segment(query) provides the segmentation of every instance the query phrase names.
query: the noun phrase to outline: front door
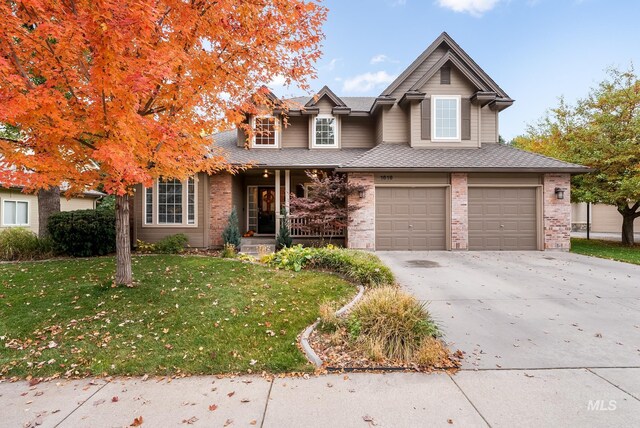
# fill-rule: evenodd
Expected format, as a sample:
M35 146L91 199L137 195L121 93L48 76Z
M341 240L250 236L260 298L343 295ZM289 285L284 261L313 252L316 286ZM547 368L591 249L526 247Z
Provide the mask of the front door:
M258 215L257 234L275 234L276 224L276 208L275 187L258 187Z

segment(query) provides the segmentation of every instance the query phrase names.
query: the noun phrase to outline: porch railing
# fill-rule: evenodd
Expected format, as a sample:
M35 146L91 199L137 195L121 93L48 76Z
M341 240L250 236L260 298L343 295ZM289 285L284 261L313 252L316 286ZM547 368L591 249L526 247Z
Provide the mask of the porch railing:
M317 232L310 230L306 227L309 223L308 218L299 216L292 215L288 217L291 237L296 238L310 238L323 236L324 237L345 237L345 227L338 228L328 227L329 226L323 227L322 233Z

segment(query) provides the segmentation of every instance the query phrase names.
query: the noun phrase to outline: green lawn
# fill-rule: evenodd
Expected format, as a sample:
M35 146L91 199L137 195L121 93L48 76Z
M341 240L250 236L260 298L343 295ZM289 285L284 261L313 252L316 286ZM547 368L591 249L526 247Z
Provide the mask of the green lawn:
M0 265L0 377L29 376L45 377L57 374L76 376L107 374L206 374L232 372L275 372L311 370L296 344L296 336L317 318L319 302L332 300L344 302L356 292L353 286L334 275L309 271L296 273L273 270L257 265L209 257L167 255L133 257L133 269L137 287L129 289L112 286L114 261L112 257L9 264Z
M627 247L623 246L618 242L592 239L590 240L578 238L571 238L571 252L586 255L615 260L636 264L640 264L640 244L637 244L633 247Z

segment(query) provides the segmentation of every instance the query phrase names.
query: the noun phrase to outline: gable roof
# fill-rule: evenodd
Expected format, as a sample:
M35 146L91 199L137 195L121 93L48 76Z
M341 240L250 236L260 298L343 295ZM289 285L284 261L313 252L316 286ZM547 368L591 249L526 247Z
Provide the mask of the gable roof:
M500 98L510 99L507 93L485 72L480 67L446 32L442 32L436 40L401 73L381 94L381 96L389 96L429 57L443 44L446 44L451 52L456 56L460 63L457 67L462 66L472 72L481 83L485 85L488 91L496 92Z
M305 105L307 107L315 106L324 96L328 97L336 106L341 107L347 107L347 106L340 97L339 97L325 85L319 92L308 101Z
M340 97L341 101L343 102L345 107L349 108L353 111L364 112L369 112L377 97L359 97L347 96L345 97ZM296 111L304 108L314 97L302 96L288 99L283 101L289 104L290 110Z

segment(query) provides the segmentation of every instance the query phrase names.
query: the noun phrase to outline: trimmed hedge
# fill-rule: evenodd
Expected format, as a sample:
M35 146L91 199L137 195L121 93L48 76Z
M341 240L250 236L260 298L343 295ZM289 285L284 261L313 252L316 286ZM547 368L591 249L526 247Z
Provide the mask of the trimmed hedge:
M297 271L307 268L325 269L339 273L353 281L364 285L376 287L394 284L394 276L388 267L382 263L378 257L371 253L362 251L340 248L330 245L320 248L304 247L300 245L296 245L265 257L264 262L273 267Z
M55 248L59 252L76 257L87 257L110 254L114 252L116 247L115 214L114 210L79 210L75 211L61 212L52 215L49 220L48 229Z

